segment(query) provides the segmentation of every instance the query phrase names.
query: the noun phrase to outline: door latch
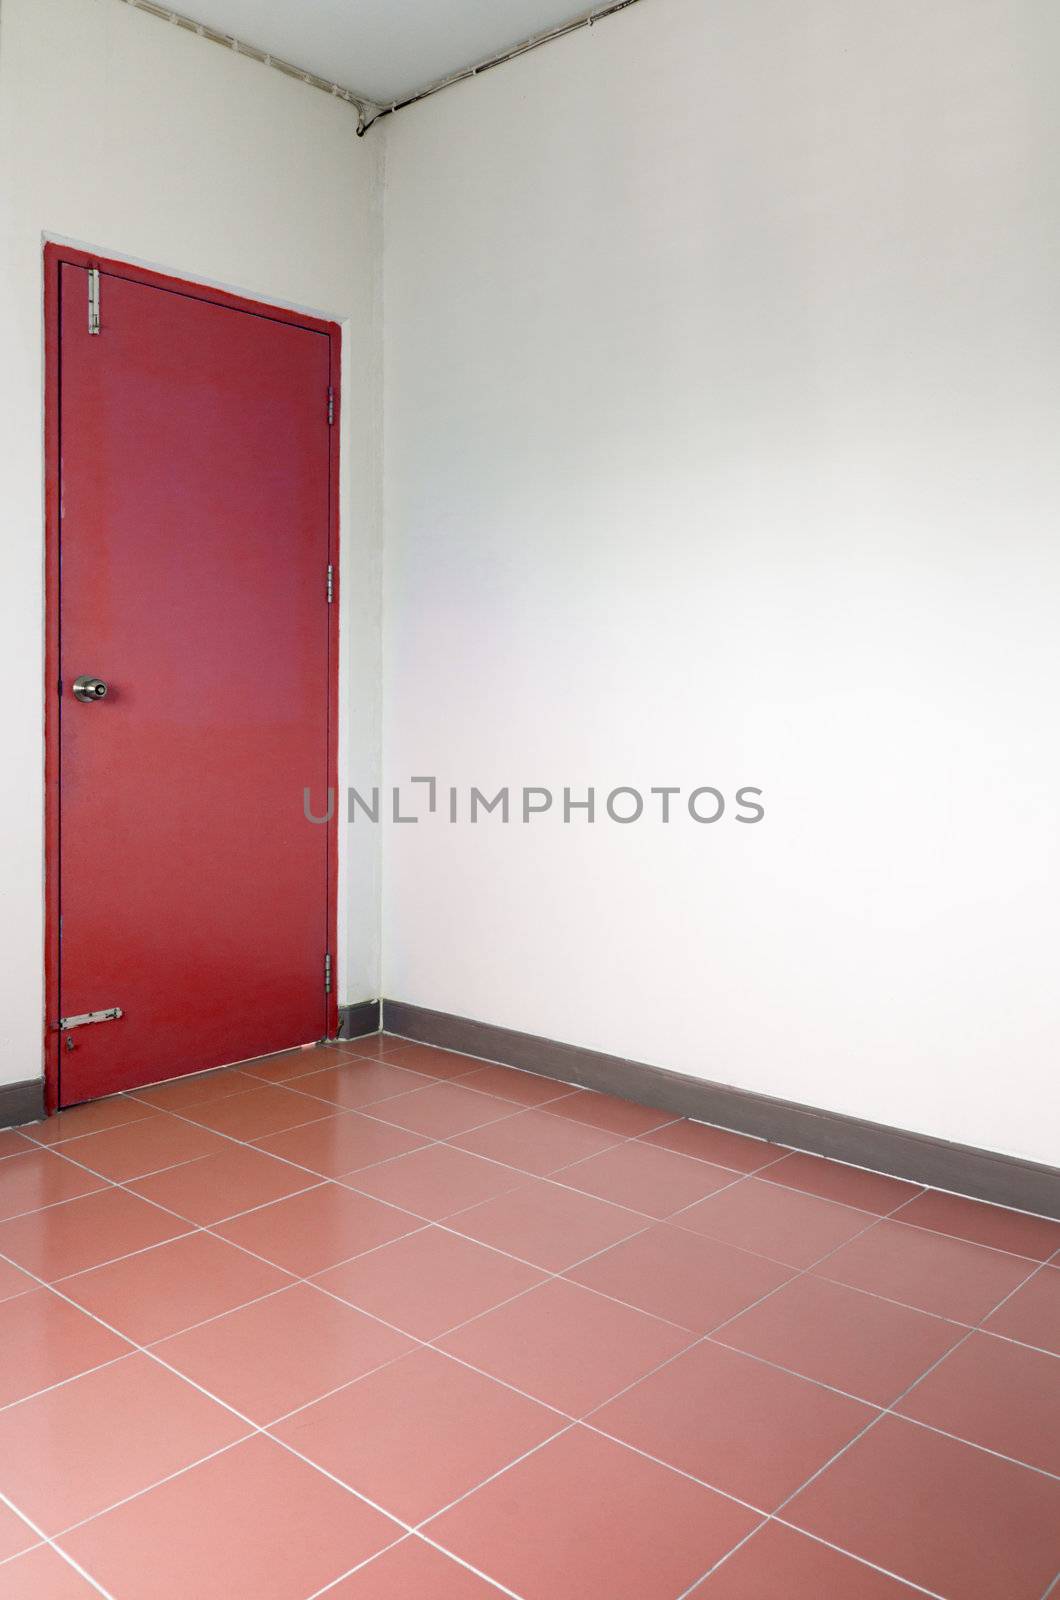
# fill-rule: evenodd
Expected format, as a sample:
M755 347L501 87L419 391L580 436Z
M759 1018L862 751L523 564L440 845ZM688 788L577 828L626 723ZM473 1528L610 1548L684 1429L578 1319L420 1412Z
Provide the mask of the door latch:
M123 1009L117 1006L106 1009L62 1018L58 1020L57 1026L60 1031L67 1031L84 1025L120 1019L123 1015Z

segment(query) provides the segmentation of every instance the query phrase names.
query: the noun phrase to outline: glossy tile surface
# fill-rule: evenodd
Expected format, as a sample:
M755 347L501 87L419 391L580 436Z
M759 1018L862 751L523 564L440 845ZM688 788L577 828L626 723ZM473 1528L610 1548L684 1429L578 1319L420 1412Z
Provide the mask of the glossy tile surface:
M1060 1261L1053 1222L972 1202L408 1040L377 1036L280 1055L73 1109L23 1132L0 1132L0 1595L6 1600L209 1600L229 1595L265 1600L805 1600L835 1594L845 1600L1041 1600L1060 1560Z

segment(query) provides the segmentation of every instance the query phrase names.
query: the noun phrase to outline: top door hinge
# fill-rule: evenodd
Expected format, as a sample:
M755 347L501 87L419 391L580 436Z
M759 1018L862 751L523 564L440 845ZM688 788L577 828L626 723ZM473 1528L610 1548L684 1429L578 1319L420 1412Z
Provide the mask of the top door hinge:
M88 268L88 334L97 336L100 332L100 277L98 268Z
M328 390L327 411L327 418L329 426L333 425L334 419L334 392L333 388L329 386Z
M330 562L327 567L326 591L327 597L327 602L329 605L333 603L334 595L334 567Z

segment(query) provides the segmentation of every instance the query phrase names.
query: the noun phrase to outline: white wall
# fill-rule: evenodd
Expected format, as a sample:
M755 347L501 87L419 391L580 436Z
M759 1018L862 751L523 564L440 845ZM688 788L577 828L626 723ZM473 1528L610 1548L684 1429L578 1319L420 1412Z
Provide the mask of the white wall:
M378 346L380 334L379 246L382 144L356 138L352 108L112 0L3 0L0 15L0 358L0 635L3 639L4 758L0 775L2 898L0 902L0 1083L29 1078L41 1072L42 970L42 368L41 253L43 236L55 237L343 320L345 368L342 479L344 707L341 745L349 782L372 783L379 753L379 603ZM378 840L348 834L339 999L354 1001L378 995Z
M468 824L391 827L384 851L384 991L390 996L1032 1159L1060 1157L1056 1089L1060 1043L1057 688L1060 684L1059 7L1042 0L650 0L621 15L387 121L385 753L391 782L428 772L460 785L760 784L769 810L761 825Z

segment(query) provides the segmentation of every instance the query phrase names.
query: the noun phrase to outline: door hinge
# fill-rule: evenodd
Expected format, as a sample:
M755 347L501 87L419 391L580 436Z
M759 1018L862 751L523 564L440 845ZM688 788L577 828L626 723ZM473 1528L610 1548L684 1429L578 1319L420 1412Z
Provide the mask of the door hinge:
M57 1027L61 1031L67 1031L84 1025L98 1023L122 1018L123 1012L120 1007L115 1006L108 1009L65 1017L58 1019Z
M334 389L330 385L327 392L328 396L327 405L327 418L329 426L333 425L334 419Z
M331 956L329 952L325 956L325 993L330 994L332 985L331 972Z
M330 562L327 567L326 584L327 603L332 605L334 597L334 570L333 566Z
M95 268L88 268L88 334L97 336L100 332L100 287L99 270Z

